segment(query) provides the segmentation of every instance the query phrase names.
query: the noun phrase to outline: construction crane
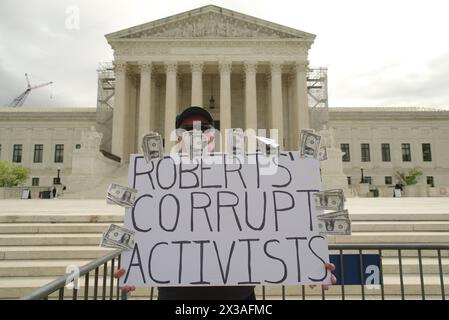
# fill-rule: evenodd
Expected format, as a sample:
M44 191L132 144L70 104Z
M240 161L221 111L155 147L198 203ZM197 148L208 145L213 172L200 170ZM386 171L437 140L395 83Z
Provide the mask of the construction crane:
M54 82L50 82L34 86L31 86L28 76L28 74L25 74L25 75L27 82L27 88L22 94L15 98L9 106L12 107L21 107L25 101L31 91L32 90L40 88L45 87L52 84Z

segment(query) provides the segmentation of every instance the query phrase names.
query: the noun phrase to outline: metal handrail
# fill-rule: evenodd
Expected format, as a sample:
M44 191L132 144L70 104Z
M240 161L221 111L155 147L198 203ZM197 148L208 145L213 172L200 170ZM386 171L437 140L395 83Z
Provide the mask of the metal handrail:
M55 292L66 285L66 281L70 274L65 275L60 277L44 286L25 296L19 299L22 300L38 300L47 297L51 294ZM80 277L86 274L100 266L117 257L122 253L123 249L119 249L98 258L83 266L79 270L79 275Z
M441 261L441 254L440 250L449 250L449 244L439 243L405 243L401 244L385 243L365 243L343 244L335 244L329 244L329 250L338 251L342 254L346 250L358 250L360 255L365 250L376 250L381 254L383 250L398 250L399 264L401 272L401 294L404 299L404 292L402 276L401 254L401 250L418 250L420 263L420 273L422 286L424 285L422 277L423 273L421 262L421 250L437 250L438 254L440 273L442 288L443 300L445 295L444 290L443 273ZM32 300L47 299L50 294L63 289L70 274L67 274L55 280L27 295L21 298L21 300ZM124 249L119 249L98 258L79 268L79 276L89 275L92 270L96 270L95 276L98 280L98 269L102 264L106 273L106 264L110 261L114 262L115 258L119 257ZM106 274L103 274L103 286L106 282ZM126 299L126 294L122 292L121 299ZM263 298L265 298L265 289L263 286ZM111 278L114 266L112 262ZM424 290L422 290L423 300L425 296ZM344 284L342 294L344 298ZM153 288L151 288L151 295L153 295ZM103 291L103 300L106 293ZM382 297L384 296L382 286ZM102 291L106 290L104 286ZM303 298L304 296L304 287L303 289ZM111 297L112 295L112 287L111 289ZM284 285L283 290L284 293ZM76 300L76 292L75 297Z

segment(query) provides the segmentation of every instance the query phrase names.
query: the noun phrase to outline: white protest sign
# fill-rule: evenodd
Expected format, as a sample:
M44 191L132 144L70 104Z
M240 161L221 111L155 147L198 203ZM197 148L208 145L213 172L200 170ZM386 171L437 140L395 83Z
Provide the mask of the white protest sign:
M125 227L135 231L135 244L133 250L122 252L121 267L126 269L126 273L120 280L120 285L151 286L206 286L276 284L292 285L297 284L330 284L330 272L325 270L324 263L329 261L327 240L318 233L316 215L321 213L314 208L313 193L321 189L318 159L299 158L299 152L282 152L278 158L255 154L248 155L240 160L231 155L215 154L203 159L189 160L187 156L172 155L146 163L142 155L132 155L129 168L129 186L139 191L134 207L126 209Z

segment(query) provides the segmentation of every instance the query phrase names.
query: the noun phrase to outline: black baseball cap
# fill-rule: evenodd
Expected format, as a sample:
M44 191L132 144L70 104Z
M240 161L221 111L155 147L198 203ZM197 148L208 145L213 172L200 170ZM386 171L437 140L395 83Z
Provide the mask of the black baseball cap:
M202 116L207 119L208 123L213 126L214 125L214 121L212 115L205 109L198 106L191 106L176 116L175 128L177 129L179 128L182 121L188 117L192 116L193 115L198 115Z

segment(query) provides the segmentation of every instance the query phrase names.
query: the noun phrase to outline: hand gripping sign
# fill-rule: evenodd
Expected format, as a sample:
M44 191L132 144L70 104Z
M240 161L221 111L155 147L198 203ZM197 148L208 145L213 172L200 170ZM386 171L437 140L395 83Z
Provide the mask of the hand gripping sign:
M213 154L206 158L190 160L188 156L172 155L146 162L141 155L131 155L129 173L129 187L139 190L134 207L126 209L125 227L136 232L134 249L123 252L120 265L126 269L125 276L120 279L122 285L147 286L206 286L276 284L292 285L299 284L330 284L330 272L325 270L324 263L329 261L327 240L319 234L316 215L323 213L314 208L313 193L321 189L319 160L311 158L300 158L299 152L281 152L279 157L271 157L260 154L248 154L241 158L226 154Z

